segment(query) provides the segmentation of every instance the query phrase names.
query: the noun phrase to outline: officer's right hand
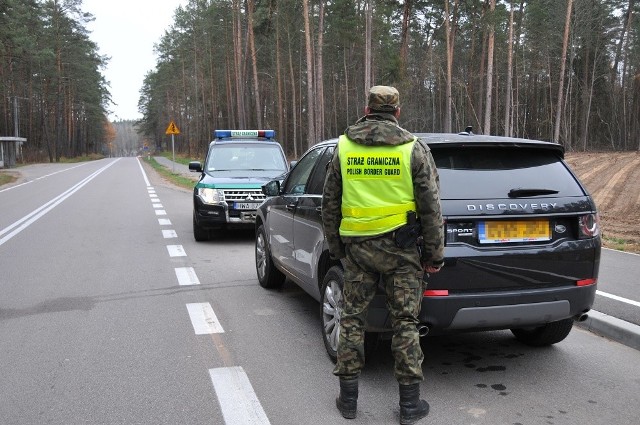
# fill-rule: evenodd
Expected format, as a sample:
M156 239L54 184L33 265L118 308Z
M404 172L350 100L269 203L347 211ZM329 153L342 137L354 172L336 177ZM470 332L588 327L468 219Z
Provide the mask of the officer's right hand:
M424 267L424 271L428 273L436 273L440 271L441 269L441 267L436 267L428 265L427 265Z

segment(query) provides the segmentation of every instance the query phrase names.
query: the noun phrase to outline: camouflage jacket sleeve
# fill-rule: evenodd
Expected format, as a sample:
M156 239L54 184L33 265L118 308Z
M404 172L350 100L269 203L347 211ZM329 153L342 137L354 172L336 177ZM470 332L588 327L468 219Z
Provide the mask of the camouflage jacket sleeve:
M341 213L342 191L342 179L337 146L332 159L328 164L327 169L323 192L322 203L322 220L324 232L327 240L331 257L335 259L340 259L346 257L344 244L341 239L339 233L340 224L342 217Z
M424 240L424 247L422 257L423 264L439 267L444 263L444 233L439 190L439 177L434 160L428 147L419 141L417 141L412 152L411 164L415 198L422 229L422 236Z

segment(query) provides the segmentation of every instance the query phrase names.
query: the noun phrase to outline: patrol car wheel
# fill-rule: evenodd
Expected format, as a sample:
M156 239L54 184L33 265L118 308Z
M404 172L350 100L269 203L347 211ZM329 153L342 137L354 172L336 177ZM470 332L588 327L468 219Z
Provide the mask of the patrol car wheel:
M208 230L203 228L197 224L197 222L195 216L195 212L194 210L193 217L193 229L194 239L199 242L203 241L207 241L210 239L210 235Z
M531 346L548 346L559 342L565 339L569 334L573 326L573 318L566 319L549 323L539 327L531 328L524 328L510 329L518 341Z
M281 287L283 285L285 278L284 274L274 266L264 230L264 226L260 225L257 229L255 243L255 262L258 279L261 286L268 289Z

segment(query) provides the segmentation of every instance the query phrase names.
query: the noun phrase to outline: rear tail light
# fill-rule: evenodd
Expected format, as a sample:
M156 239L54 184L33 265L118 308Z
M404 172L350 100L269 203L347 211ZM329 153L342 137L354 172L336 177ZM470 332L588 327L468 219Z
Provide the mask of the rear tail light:
M596 284L597 280L598 279L588 278L590 279L585 279L577 281L576 284L578 286L587 286L591 285Z
M593 214L588 214L578 217L579 223L579 238L582 239L592 238L598 236L600 233L599 220L599 216L595 213Z
M423 294L425 296L433 297L438 296L447 296L449 295L449 291L447 290L425 290Z

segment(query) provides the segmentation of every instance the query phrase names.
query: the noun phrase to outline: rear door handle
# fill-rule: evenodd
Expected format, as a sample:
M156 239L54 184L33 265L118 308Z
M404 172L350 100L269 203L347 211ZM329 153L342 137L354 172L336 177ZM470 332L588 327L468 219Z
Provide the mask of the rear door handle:
M297 203L290 203L286 205L286 209L289 211L291 211L295 210L295 209L297 205Z

